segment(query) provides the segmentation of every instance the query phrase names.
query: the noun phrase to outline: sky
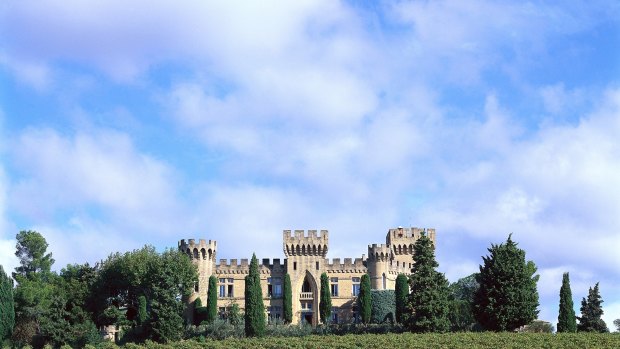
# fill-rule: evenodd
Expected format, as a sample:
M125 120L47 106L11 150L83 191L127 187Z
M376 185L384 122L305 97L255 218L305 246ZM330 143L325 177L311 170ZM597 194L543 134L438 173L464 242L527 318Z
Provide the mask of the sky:
M539 269L540 318L556 324L562 274L569 271L576 312L590 287L599 281L607 325L620 316L620 5L617 1L322 1L73 1L3 1L0 9L0 262L8 271L16 267L15 236L20 230L38 230L47 240L58 270L70 263L94 263L117 251L129 251L150 243L160 250L175 248L182 237L218 240L217 258L282 258L282 229L329 229L329 258L360 257L371 243L384 243L387 230L398 226L436 228L438 267L452 283L476 271L491 244L505 243L509 233Z

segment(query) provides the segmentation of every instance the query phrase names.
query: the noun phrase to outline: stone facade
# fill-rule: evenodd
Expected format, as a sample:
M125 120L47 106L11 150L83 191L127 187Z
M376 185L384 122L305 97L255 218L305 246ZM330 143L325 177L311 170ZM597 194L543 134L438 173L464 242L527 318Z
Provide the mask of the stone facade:
M394 289L396 276L401 273L409 275L412 264L413 245L423 231L435 243L435 229L404 228L400 227L388 230L385 244L368 244L368 258L364 255L359 258L335 258L330 261L327 257L329 246L327 230L307 230L283 231L283 245L284 259L259 259L259 269L265 305L269 319L281 319L283 311L282 297L285 273L291 275L293 324L304 320L316 326L319 322L319 314L320 275L326 272L330 280L332 295L332 320L339 323L353 321L357 315L355 303L361 276L367 272L370 276L372 289ZM225 316L232 304L237 303L242 310L244 306L244 287L245 277L249 272L249 259L216 260L217 243L212 241L188 239L179 241L178 248L187 254L198 267L199 281L189 300L191 304L200 296L203 305L206 305L209 275L215 275L218 279L218 309L221 316ZM192 314L191 307L188 316Z

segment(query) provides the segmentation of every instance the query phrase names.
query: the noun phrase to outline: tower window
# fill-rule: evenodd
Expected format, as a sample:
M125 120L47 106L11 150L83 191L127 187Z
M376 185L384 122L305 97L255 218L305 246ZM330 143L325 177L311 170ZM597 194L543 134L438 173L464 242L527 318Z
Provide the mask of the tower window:
M293 269L296 270L297 270L297 262L293 262Z
M319 270L319 263L317 260L316 265L316 270Z

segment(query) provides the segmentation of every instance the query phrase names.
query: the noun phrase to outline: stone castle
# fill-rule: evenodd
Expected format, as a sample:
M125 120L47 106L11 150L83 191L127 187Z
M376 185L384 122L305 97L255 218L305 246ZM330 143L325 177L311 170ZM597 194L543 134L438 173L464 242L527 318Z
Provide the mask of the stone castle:
M268 319L273 320L282 319L283 307L282 297L283 293L284 276L288 273L291 278L293 323L306 321L314 326L320 322L318 313L320 288L320 275L326 272L330 280L332 308L332 323L350 322L357 319L356 298L359 292L361 275L368 273L370 277L372 289L394 289L396 276L401 273L409 275L412 265L413 246L423 231L435 243L435 229L406 228L398 227L388 231L385 244L368 244L368 255L360 258L333 258L330 262L326 255L329 249L328 230L307 230L283 231L283 250L285 258L265 259L259 260L259 269L264 300ZM243 310L245 277L249 272L249 259L233 259L229 261L222 259L216 262L217 241L201 239L197 242L193 239L179 241L178 248L189 255L198 268L199 280L189 300L191 305L198 297L205 306L207 299L208 280L211 275L218 277L218 308L220 316L224 317L235 302ZM193 312L187 315L191 318Z

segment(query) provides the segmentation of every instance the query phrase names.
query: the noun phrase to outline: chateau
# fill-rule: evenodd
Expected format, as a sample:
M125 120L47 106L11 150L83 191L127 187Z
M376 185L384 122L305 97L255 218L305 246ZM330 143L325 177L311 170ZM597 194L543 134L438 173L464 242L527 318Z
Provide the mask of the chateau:
M368 273L370 277L372 289L394 289L396 276L401 273L409 275L412 265L413 246L423 231L435 243L435 229L405 228L399 227L388 231L385 244L368 244L368 254L357 258L333 258L331 261L326 257L329 249L328 230L307 230L283 231L283 250L285 258L263 259L259 266L262 289L268 320L282 319L283 307L282 301L284 277L287 272L291 278L293 323L297 323L303 320L315 326L320 322L318 314L320 287L320 275L326 272L330 280L332 308L332 322L337 323L354 321L357 317L356 298L359 292L361 275ZM244 306L244 287L245 277L249 272L248 259L233 259L229 261L222 259L216 262L217 241L201 239L197 242L193 239L179 241L178 248L189 255L198 268L199 280L189 300L190 305L199 297L204 305L207 301L208 278L214 274L218 279L218 307L220 316L225 316L232 304L237 303L242 310ZM194 312L189 311L190 318Z

